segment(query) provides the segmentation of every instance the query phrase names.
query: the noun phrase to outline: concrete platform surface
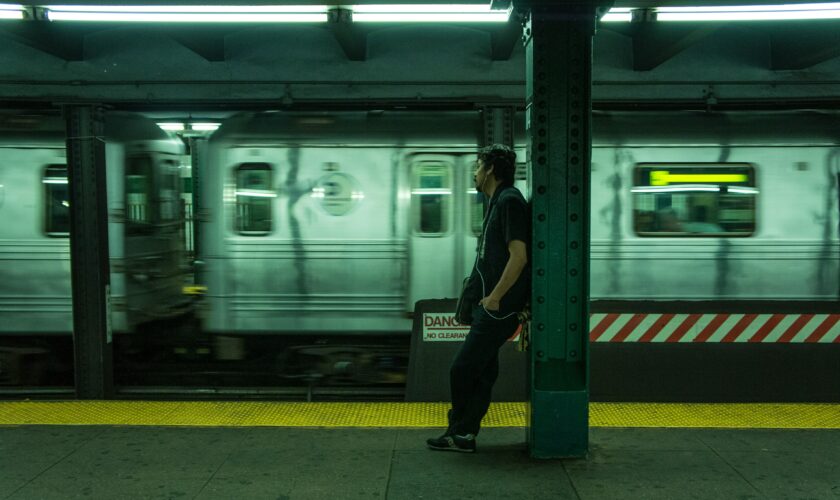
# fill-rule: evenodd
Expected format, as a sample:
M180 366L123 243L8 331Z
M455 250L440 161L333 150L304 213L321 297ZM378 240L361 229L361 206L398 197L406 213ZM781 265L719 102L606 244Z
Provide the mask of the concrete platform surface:
M538 461L528 458L524 428L491 428L481 431L476 455L426 450L424 440L439 433L440 429L226 427L0 426L0 498L19 499L390 499L730 499L840 499L840 430L782 430L591 428L590 456L585 460Z

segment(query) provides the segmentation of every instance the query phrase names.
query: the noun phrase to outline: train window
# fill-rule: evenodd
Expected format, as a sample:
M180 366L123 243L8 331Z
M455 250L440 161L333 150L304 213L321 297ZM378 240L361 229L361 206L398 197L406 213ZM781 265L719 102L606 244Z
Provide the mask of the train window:
M754 167L748 164L688 164L644 163L635 165L632 191L634 230L640 236L658 236L685 237L696 236L739 237L752 235L755 230L757 189Z
M125 204L126 230L127 234L140 234L147 233L153 230L153 215L151 211L151 203L154 191L153 162L151 156L143 155L128 158L126 166L125 179Z
M450 165L437 162L426 161L415 164L412 186L412 203L416 207L414 228L416 232L425 236L441 236L449 231L449 216L451 203L452 187L451 169Z
M236 205L235 228L238 233L245 235L266 235L272 231L272 201L277 196L272 187L272 170L270 165L265 163L246 163L238 166L236 172Z
M45 170L43 181L45 188L45 213L46 217L45 224L45 231L47 235L61 237L69 236L70 227L69 192L67 169L66 165L50 165Z
M160 200L160 220L163 222L170 222L179 219L180 210L179 177L178 166L176 162L169 160L165 160L162 164L160 180L158 192Z

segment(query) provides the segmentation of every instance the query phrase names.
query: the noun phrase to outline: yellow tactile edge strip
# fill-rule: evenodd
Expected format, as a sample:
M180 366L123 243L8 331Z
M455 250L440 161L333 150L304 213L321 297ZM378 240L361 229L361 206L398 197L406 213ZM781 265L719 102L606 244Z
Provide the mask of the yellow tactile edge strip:
M154 426L222 426L239 427L262 426L293 427L439 427L444 425L447 403L304 403L282 402L165 402L143 401L92 401L26 402L0 402L0 425L101 425ZM840 429L840 404L683 404L661 403L591 403L590 408L590 425L594 427L759 428L818 429ZM527 403L493 403L483 425L487 427L516 427L527 426Z

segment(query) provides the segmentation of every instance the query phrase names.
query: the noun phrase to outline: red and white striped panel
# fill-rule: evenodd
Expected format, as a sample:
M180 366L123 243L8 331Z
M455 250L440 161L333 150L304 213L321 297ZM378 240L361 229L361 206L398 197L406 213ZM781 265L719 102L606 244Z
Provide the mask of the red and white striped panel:
M787 343L840 343L840 314L606 314L591 314L590 325L590 341L595 342L701 342L714 343L718 342Z

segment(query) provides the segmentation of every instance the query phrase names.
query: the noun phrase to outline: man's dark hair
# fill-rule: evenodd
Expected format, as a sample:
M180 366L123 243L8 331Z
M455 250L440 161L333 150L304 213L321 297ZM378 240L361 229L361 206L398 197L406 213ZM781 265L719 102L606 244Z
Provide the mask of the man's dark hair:
M516 153L509 147L502 144L494 144L481 149L478 154L478 158L485 166L485 168L492 166L495 177L504 185L508 186L514 184L516 165Z

